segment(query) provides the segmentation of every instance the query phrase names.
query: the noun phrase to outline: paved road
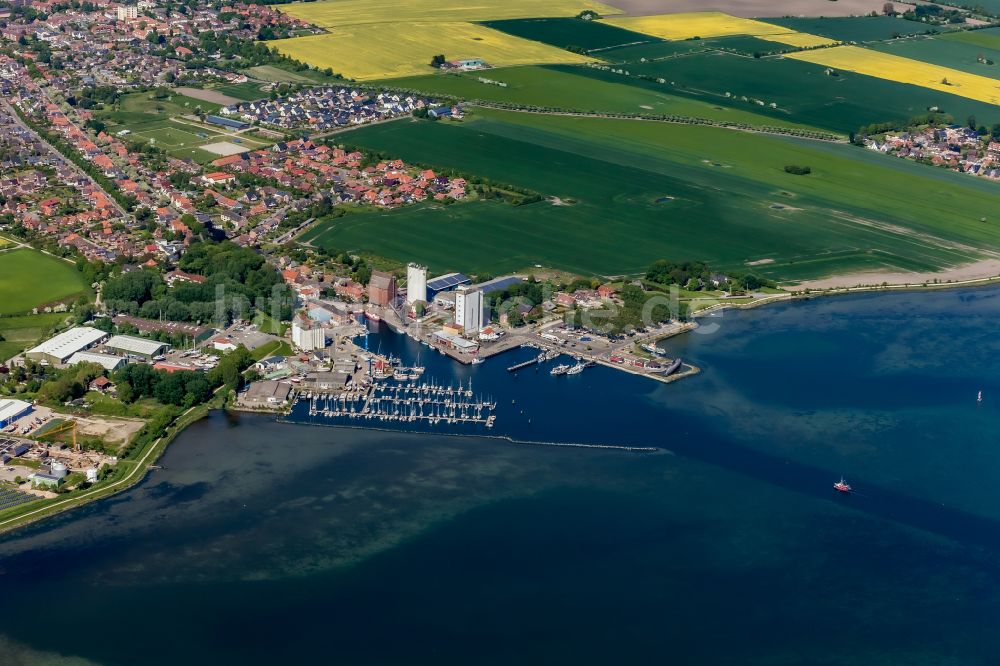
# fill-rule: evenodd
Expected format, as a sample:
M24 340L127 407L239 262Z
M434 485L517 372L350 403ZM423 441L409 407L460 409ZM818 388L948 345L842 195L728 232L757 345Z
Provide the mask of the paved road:
M105 190L102 186L68 157L64 155L53 146L24 122L6 99L0 99L0 104L16 123L30 133L43 144L47 147L50 152L56 155L70 167L85 178L96 188L102 191L107 195L109 200L121 216L127 217L127 213L118 203L110 193Z

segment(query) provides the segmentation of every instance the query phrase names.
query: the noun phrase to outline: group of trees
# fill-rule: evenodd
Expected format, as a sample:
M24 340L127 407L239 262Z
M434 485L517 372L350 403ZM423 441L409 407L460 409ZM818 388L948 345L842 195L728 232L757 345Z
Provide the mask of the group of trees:
M646 281L665 286L675 285L692 290L699 290L706 286L711 284L712 272L708 264L700 261L692 261L676 262L664 259L655 261L646 270Z
M226 241L219 243L204 241L193 243L178 263L180 270L206 277L204 283L180 282L168 288L159 273L149 270L135 270L108 280L103 291L104 300L110 310L151 318L184 321L212 322L223 327L234 320L248 318L254 308L270 313L278 313L283 320L291 317L294 296L277 271L255 252Z

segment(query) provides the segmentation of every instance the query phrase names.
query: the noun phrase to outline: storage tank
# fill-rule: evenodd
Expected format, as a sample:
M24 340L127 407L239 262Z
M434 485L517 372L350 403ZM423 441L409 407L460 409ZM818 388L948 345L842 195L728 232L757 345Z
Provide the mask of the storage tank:
M66 465L60 462L53 462L51 465L51 474L58 478L62 478L66 477L68 473L68 469Z
M86 481L90 483L96 483L98 480L98 469L96 468L86 469Z

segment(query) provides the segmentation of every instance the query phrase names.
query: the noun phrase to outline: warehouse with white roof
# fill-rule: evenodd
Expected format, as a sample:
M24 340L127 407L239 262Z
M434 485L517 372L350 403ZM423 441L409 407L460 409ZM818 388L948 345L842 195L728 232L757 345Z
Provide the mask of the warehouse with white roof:
M76 353L68 360L68 364L72 366L81 363L95 363L100 365L106 370L110 372L118 369L128 363L127 359L116 355L85 351Z
M25 401L10 399L0 399L0 429L5 428L22 417L30 413L33 408L31 404Z
M104 345L105 349L128 357L150 359L164 353L170 348L168 344L149 339L125 335L114 335Z
M75 327L56 336L29 350L25 354L27 358L57 364L63 364L76 353L87 350L108 338L108 333L91 327Z

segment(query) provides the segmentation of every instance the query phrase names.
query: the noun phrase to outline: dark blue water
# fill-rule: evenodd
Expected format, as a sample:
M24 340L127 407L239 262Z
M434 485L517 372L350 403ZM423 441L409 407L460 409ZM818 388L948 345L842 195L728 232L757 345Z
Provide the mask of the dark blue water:
M288 663L298 661L353 664L667 663L690 664L992 664L1000 644L995 629L1000 618L1000 491L1000 346L992 332L1000 310L1000 288L965 291L842 297L790 304L707 319L705 332L671 340L667 347L703 368L703 374L667 386L598 366L574 377L550 378L546 366L509 375L504 368L533 354L521 349L478 366L460 366L402 336L371 336L371 345L427 366L426 378L472 385L498 402L496 435L517 440L610 443L662 447L656 455L554 448L479 437L451 436L452 426L417 434L275 423L263 417L217 413L180 436L145 483L127 493L0 540L0 589L15 602L0 626L0 663ZM830 485L843 473L859 492L837 497Z

